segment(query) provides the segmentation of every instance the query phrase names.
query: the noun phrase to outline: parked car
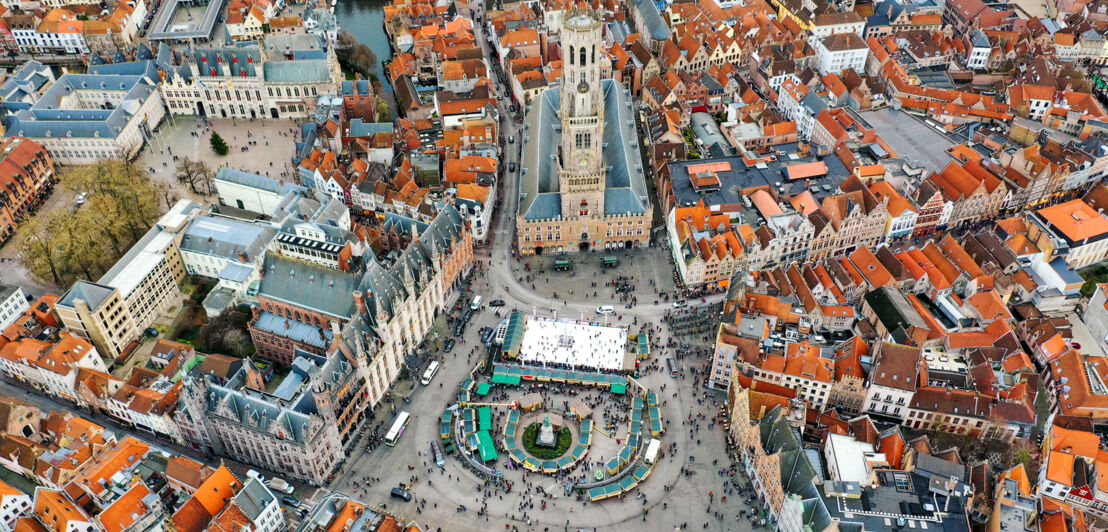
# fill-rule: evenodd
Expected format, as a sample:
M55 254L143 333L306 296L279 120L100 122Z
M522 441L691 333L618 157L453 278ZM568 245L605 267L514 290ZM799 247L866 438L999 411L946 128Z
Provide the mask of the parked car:
M300 506L300 501L297 497L289 495L282 497L282 502L287 505L295 508Z
M596 312L598 314L603 315L614 314L614 307L610 305L606 305L597 307Z
M488 304L488 306L493 307L501 307L505 306L505 301L501 299L494 299L496 300L491 300Z
M454 347L456 343L454 339L448 339L444 344L443 348L444 352L451 352Z
M88 193L86 192L82 192L77 196L75 204L80 207L87 199Z
M400 488L393 488L390 493L391 497L399 499L406 501L410 501L412 497L410 491Z
M270 488L284 493L290 496L294 491L294 487L283 479L278 477L274 477L269 480L268 485Z
M515 162L511 162L509 165L509 172L515 172L516 170L516 164Z

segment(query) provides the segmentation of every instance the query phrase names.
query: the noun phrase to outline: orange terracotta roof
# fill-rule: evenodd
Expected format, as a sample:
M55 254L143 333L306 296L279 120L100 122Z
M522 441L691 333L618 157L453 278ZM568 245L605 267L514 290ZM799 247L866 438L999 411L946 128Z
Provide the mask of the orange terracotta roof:
M803 179L825 175L829 172L825 162L819 161L804 163L790 165L786 167L787 179L792 180Z
M1046 478L1053 481L1068 486L1072 486L1073 478L1074 456L1069 454L1055 451L1050 451L1048 454L1047 473Z
M108 532L123 532L150 511L142 500L152 493L143 482L135 482L130 489L99 514L97 518Z
M111 485L112 477L122 471L128 470L137 464L147 453L150 449L149 445L131 436L126 436L114 448L100 456L92 463L86 466L80 475L75 478L77 482L98 493L107 490L104 486Z
M200 487L193 496L203 505L210 515L216 515L223 509L234 494L242 487L232 472L222 464Z
M892 284L895 281L893 277L877 258L869 248L864 246L859 248L849 255L850 260L861 274L871 286L876 288Z
M463 183L457 186L457 196L460 198L478 202L485 204L487 201L490 189L489 187L480 185Z
M804 192L794 197L790 202L793 208L805 216L807 216L819 210L819 204L808 191L804 191Z
M1108 233L1108 217L1098 212L1081 199L1076 199L1064 203L1044 208L1037 211L1040 216L1059 230L1072 241L1077 242Z
M1052 423L1049 434L1050 438L1049 443L1052 450L1058 451L1091 459L1095 457L1100 450L1100 439L1097 434L1090 432L1065 428Z
M56 526L58 530L68 530L71 524L76 527L80 523L89 523L90 519L85 512L73 503L62 491L47 489L40 489L35 493L34 509L36 515L43 519L47 514L52 525Z
M1005 304L995 291L980 291L967 298L966 301L981 315L982 319L990 321L997 320L1009 320L1013 319Z

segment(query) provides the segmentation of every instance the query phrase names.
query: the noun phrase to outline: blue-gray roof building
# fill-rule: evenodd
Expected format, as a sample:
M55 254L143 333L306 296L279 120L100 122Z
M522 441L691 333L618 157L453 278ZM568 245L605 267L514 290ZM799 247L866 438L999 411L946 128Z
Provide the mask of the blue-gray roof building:
M106 159L130 159L137 154L166 113L157 85L156 71L150 61L93 67L93 73L63 75L32 105L5 118L5 136L22 136L34 140L46 149L55 163L67 165L90 164Z

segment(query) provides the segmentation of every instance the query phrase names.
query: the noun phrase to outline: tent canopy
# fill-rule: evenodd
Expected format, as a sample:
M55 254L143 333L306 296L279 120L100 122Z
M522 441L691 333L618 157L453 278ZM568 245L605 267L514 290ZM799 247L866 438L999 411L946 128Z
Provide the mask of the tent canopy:
M491 408L487 406L483 406L478 409L479 424L481 431L487 431L491 429L492 423L492 417Z
M480 396L484 396L488 394L491 389L491 385L488 383L481 383L477 388L476 393Z
M508 325L506 335L502 347L502 354L507 357L517 357L522 344L523 337L525 330L525 322L526 318L524 314L518 311L512 313L508 321Z
M626 391L626 384L621 384L617 383L611 385L611 392L615 394L624 394Z
M477 441L477 447L482 460L486 462L491 460L495 460L498 456L493 444L493 441L487 430L482 430L476 433Z

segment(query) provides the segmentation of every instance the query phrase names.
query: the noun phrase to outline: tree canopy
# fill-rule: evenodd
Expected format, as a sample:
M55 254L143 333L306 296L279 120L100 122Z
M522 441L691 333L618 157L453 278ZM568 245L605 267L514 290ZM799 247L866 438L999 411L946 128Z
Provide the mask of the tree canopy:
M216 317L200 328L197 340L198 345L204 352L225 354L240 357L244 357L250 354L252 343L248 330L248 324L252 317L251 312L247 309L235 306L226 308Z
M336 48L336 55L341 67L345 70L368 78L376 70L377 58L373 51L366 45L358 42L354 36L347 32L340 31Z
M221 135L213 131L210 138L210 145L212 150L217 154L224 157L229 151L229 147Z
M95 280L116 262L130 246L146 233L160 213L160 193L145 171L133 163L117 160L104 160L91 165L72 168L62 174L60 180L66 190L76 193L87 192L86 202L70 211L45 212L33 217L21 228L17 238L26 264L35 275L59 285L68 284L79 278Z

